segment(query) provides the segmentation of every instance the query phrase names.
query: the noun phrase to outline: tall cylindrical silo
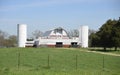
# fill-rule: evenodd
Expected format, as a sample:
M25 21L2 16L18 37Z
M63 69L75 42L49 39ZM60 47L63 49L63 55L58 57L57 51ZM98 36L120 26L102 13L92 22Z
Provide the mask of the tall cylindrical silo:
M80 38L81 47L87 48L88 46L88 26L81 26L79 32L79 40Z
M27 36L27 25L25 24L19 24L17 25L17 29L18 41L18 47L25 47Z

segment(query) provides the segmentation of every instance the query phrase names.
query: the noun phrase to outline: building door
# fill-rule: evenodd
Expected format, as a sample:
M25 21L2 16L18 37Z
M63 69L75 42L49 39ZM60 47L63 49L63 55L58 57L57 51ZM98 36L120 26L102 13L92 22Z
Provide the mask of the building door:
M63 42L56 42L56 47L63 47Z
M71 47L78 47L77 42L71 42Z

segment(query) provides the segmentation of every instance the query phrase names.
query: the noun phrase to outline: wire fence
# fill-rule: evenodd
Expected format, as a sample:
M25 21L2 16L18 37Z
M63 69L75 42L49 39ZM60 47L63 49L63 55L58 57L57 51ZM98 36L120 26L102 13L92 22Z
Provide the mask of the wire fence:
M111 60L112 56L109 56L100 54L86 53L86 52L82 54L83 53L78 54L80 53L68 53L66 56L63 52L63 54L58 52L52 53L41 53L38 51L32 51L32 50L28 52L23 50L18 50L17 52L15 51L14 53L14 51L10 54L9 52L3 53L2 58L4 59L0 59L0 70L4 68L6 69L4 70L9 70L11 69L20 71L18 70L44 70L48 69L46 70L59 71L66 71L64 72L69 71L75 70L78 71L76 70L83 71L90 71L107 72L105 71L109 72L118 66L116 65L114 65L120 61L114 61L114 57L113 56L113 60ZM117 60L116 57L115 60ZM2 54L1 52L0 54Z
M56 63L57 63L59 62L59 65L57 64L57 69L58 67L59 69L61 65L62 65L66 66L62 68L69 67L67 68L71 67L70 68L72 67L75 71L75 68L77 70L78 69L82 69L82 66L86 66L87 69L87 67L92 68L93 65L89 65L92 63L90 62L89 61L96 62L91 60L90 59L92 58L89 58L89 59L88 62L86 58L82 59L84 60L79 59L82 57L79 55L73 55L72 57L74 58L72 62L71 60L69 61L65 61L68 59L66 56L63 60L59 61L60 60L59 59L55 59L53 60L54 57L50 57L53 55L48 54L47 53L46 58L43 59L45 60L41 60L41 59L37 61L39 62L44 61L44 65L43 63L41 64L45 67L41 67L44 68L49 69L53 67L54 69L54 65L56 65ZM18 71L21 67L25 66L30 63L32 61L29 61L29 63L24 63L23 59L22 61L22 56L20 55L22 55L19 51L18 53L18 56L17 59L18 57L17 62ZM101 56L98 64L96 63L95 62L94 68L95 66L96 64L96 67L98 67L103 71L105 71L105 56ZM67 62L69 64L70 62L70 65L66 65ZM83 62L81 63L80 61L85 61L85 63ZM54 61L58 61L58 62L55 63L54 62ZM32 64L32 65L36 65L34 64L36 63ZM25 64L26 64L26 65L22 65ZM66 60L64 60L65 58ZM97 61L99 60L95 60Z

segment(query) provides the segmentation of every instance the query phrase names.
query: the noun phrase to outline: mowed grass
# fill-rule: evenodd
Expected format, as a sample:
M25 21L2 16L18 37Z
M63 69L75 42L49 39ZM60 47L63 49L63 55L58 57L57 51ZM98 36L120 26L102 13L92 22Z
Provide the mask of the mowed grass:
M92 48L87 49L91 51L104 52L117 54L120 54L120 48L117 48L117 51L115 51L115 48L107 48L106 51L102 48L100 47L92 47L94 48L90 47Z
M80 51L78 51L82 49L76 49L54 48L1 48L0 51L0 75L120 75L120 57L116 56L105 55L93 53L86 52Z

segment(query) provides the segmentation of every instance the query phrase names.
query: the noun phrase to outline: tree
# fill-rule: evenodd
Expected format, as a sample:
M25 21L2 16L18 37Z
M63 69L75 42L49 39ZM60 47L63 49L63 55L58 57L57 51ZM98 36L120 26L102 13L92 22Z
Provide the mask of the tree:
M99 44L102 48L103 46L105 51L108 46L110 48L114 46L112 39L113 35L112 37L112 30L114 26L117 22L116 20L110 20L112 19L108 20L105 24L104 23L98 32L97 33L98 36L100 37Z
M95 35L96 31L92 29L89 29L89 34L88 32L89 38L89 47L95 47L93 44L94 38L95 40Z
M104 50L106 50L106 47L111 47L112 45L111 40L112 42L111 37L112 39L111 35L111 31L112 33L111 28L113 27L112 20L108 20L105 24L103 24L98 33L98 34L100 38L100 42L99 42L101 47L104 47Z
M119 19L115 25L114 26L112 30L112 39L115 49L116 52L118 46L119 48L120 46L120 17Z
M10 35L8 38L4 39L3 46L6 47L15 47L17 44L17 37L14 35Z
M37 38L41 37L43 33L39 30L34 30L36 31L32 32L33 37L37 39Z
M17 36L13 35L10 35L8 39L10 42L10 46L15 47L17 44Z
M17 43L17 37L14 35L7 36L9 35L7 33L0 30L0 47L15 47Z
M5 42L5 38L6 39L8 34L7 33L2 31L1 29L0 31L0 47L4 47Z
M69 38L70 37L78 37L79 35L79 31L76 29L75 29L68 31Z
M4 45L3 44L4 36L3 37L3 33L0 29L0 46Z
M98 47L99 46L99 42L100 38L97 34L96 36L96 33L91 33L89 37L89 46L92 47Z
M89 35L90 35L97 32L96 30L90 29L89 30L88 36Z
M100 27L99 31L95 32L97 33L92 33L89 37L90 41L91 39L90 43L91 41L91 46L103 47L105 51L107 47L108 48L115 47L115 50L117 50L117 47L120 47L120 19L118 20L114 20L108 19L110 20L106 21L106 23L105 23Z

